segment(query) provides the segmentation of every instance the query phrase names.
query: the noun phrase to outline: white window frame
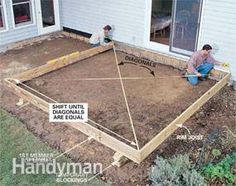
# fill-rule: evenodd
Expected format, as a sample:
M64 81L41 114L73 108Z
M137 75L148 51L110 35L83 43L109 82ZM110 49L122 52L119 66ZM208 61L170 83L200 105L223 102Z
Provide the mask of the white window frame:
M9 27L8 26L7 16L6 9L6 5L5 0L0 0L2 2L2 6L1 4L3 12L2 12L4 27L2 28L0 28L0 32L2 32L0 33L8 31Z
M13 0L10 1L11 11L13 23L12 21L13 27L13 29L19 29L32 26L35 25L35 9L34 0L28 0L30 1L31 11L31 19L32 21L30 22L15 24L15 19L13 7L14 6L13 4ZM19 4L25 4L23 3L16 3Z
M38 30L39 35L47 34L53 32L55 32L61 30L60 15L60 5L59 0L55 0L53 1L54 7L54 13L55 21L55 25L54 25L47 27L43 27L42 9L41 2L40 0L36 0L35 3L35 11L37 12L36 17L37 22Z

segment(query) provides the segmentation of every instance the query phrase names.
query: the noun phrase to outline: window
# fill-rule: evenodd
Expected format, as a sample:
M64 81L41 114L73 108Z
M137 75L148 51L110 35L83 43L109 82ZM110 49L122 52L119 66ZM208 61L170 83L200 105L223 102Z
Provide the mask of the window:
M13 11L14 21L16 27L24 25L32 24L33 23L32 18L32 0L12 0Z
M1 0L0 1L0 31L3 30L7 29L6 28L6 24L5 20L4 11L3 1Z

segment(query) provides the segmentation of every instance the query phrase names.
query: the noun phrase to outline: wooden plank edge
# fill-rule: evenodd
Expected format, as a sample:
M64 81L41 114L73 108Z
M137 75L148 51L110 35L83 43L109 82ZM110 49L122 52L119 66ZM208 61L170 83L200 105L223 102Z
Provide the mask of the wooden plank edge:
M45 74L59 69L64 67L75 63L80 61L94 56L112 49L113 46L112 45L109 45L105 46L101 46L93 48L80 52L74 52L68 55L61 57L60 57L58 61L53 63L47 63L38 67L31 69L30 69L12 77L12 79L16 79L20 81L20 82L24 82L40 76Z
M121 154L122 154L129 159L137 163L140 163L140 155L139 151L128 145L111 136L88 124L87 125L83 123L74 123L76 124L71 123L67 123L67 125L72 127L80 131L86 135L93 138L94 139L104 145ZM5 81L6 85L18 96L28 101L38 108L39 108L44 111L44 112L49 113L49 103L35 95L20 87L15 84L15 83L11 82L11 79L6 78Z
M141 161L142 161L150 154L165 140L173 133L178 129L178 126L175 124L182 124L193 115L196 111L200 109L201 105L202 106L213 96L221 89L227 84L230 78L230 74L228 74L224 76L224 77L205 93L196 101L190 106L180 115L165 128L150 141L144 146L142 148L140 151Z
M62 33L64 36L71 37L71 38L79 40L86 43L89 43L89 38L84 37L77 34L64 31Z
M62 36L61 31L56 31L58 32L49 33L51 34L46 34L38 36L35 37L22 40L12 43L6 45L7 49L8 50L19 49L29 45L34 45L36 43L43 42L41 41L47 40L51 38L56 38Z
M71 54L59 57L58 58L47 61L46 64L55 64L60 61L65 60L67 59L65 58L69 58L78 56L80 52L78 51L72 53Z

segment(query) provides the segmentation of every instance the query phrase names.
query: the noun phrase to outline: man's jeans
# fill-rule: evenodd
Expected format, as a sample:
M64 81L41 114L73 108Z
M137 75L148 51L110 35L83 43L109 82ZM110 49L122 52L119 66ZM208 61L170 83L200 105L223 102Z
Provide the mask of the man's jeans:
M91 44L92 47L96 47L100 46L100 43L96 43L98 44Z
M205 78L209 72L213 69L214 65L210 63L206 62L204 62L204 63L200 65L200 66L196 68L197 71L202 74L202 78ZM189 78L188 76L188 81L193 85L197 85L198 83L199 77L195 76L190 76ZM187 74L190 75L195 75L193 74Z

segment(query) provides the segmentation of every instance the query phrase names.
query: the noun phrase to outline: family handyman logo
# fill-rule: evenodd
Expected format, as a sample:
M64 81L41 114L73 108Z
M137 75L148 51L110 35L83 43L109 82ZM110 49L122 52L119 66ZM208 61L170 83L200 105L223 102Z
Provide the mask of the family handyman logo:
M56 159L53 159L48 162L34 162L28 161L28 158L24 158L20 157L22 158L13 158L12 165L13 169L12 167L13 174L32 175L37 175L41 174L48 175L56 175L57 179L56 182L87 182L88 180L89 179L85 179L88 175L92 175L101 174L102 172L102 164L100 163L75 163L63 162L59 162L58 163Z

